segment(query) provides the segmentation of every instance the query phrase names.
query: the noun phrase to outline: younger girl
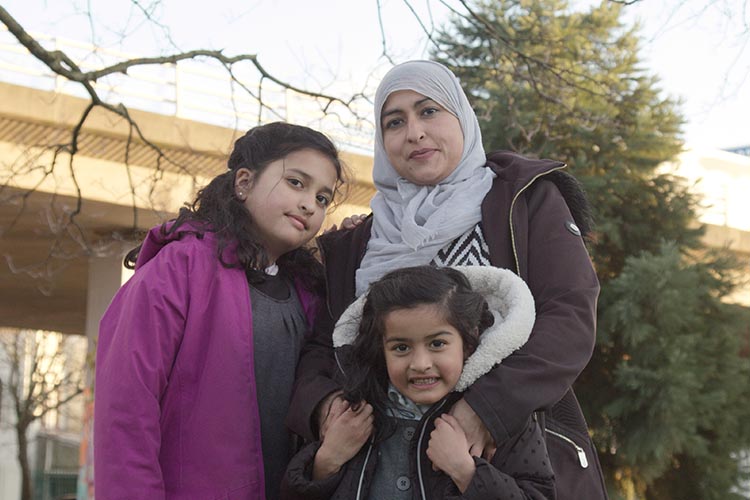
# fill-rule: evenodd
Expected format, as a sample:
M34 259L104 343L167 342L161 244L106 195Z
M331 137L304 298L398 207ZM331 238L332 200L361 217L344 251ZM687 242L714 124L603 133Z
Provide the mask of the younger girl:
M126 256L126 263L135 263L135 274L119 291L101 321L96 363L95 418L95 495L104 499L250 499L275 498L289 457L289 437L283 425L302 341L311 323L321 276L320 266L305 245L319 231L327 209L342 183L342 166L335 146L322 133L303 127L279 122L253 128L236 142L228 162L229 170L213 179L173 221L151 230L142 245Z
M329 417L332 422L322 442L313 443L294 456L285 476L291 498L422 499L554 499L553 476L539 423L533 417L519 434L502 444L490 462L471 456L463 430L447 412L474 381L527 341L534 322L534 301L524 282L510 271L489 267L441 268L422 266L391 271L378 281L342 315L332 336L345 377L343 398L349 403L344 412Z

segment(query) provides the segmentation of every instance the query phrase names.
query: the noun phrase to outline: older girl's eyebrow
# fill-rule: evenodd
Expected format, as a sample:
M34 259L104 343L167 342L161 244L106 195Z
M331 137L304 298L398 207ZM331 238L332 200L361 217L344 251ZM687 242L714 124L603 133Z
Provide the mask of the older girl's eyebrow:
M382 111L381 116L381 121L388 116L402 112L401 108L392 108L387 110ZM430 97L425 97L414 102L412 106L413 108L417 108L424 103L428 101L434 101Z

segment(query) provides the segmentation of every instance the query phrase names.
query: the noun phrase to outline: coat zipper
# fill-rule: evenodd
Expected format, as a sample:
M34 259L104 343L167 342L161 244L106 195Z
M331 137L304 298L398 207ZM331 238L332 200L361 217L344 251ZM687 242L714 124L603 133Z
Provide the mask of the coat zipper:
M511 243L513 251L517 274L521 275L520 263L518 257L513 221L513 211L517 198L532 184L539 178L555 171L565 168L568 165L564 164L560 166L536 175L515 194L511 203L509 214L509 224L511 235ZM557 432L551 430L545 427L546 432L568 443L573 446L577 454L580 466L584 469L588 467L588 460L584 449L582 448L571 439Z
M517 192L514 196L510 206L509 217L509 221L511 236L511 241L516 268L516 272L520 277L521 272L516 245L513 221L513 208L518 197L532 184L539 178L555 171L565 168L568 164L564 164L560 166L538 174L534 177Z
M358 484L357 492L356 496L356 500L360 500L362 491L363 482L367 464L369 460L370 455L373 448L374 436L370 441L368 449L362 468Z
M421 445L427 425L427 423L431 417L445 405L446 401L444 398L443 400L438 406L434 408L426 415L423 418L422 428L421 428L416 450L417 456L417 469L421 495L423 500L427 500L427 498L424 487L421 465Z
M553 431L548 428L545 428L545 431L550 434L568 443L575 448L575 450L577 453L579 461L581 468L588 468L588 462L586 454L584 449L577 444L571 439L564 435L557 432Z
M447 400L443 400L439 405L431 410L429 414L423 416L423 421L417 446L417 469L420 486L421 495L423 500L427 500L423 482L421 467L421 445L428 422L432 415L442 408ZM368 461L373 448L374 436L370 442L368 449L361 471L356 494L356 500L360 500L361 496L364 477Z

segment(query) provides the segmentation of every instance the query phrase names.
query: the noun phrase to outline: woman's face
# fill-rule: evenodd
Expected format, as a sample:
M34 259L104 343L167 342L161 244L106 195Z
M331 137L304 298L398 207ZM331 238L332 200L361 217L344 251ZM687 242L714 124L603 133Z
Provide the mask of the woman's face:
M380 117L385 151L392 165L400 176L417 185L435 185L445 179L455 170L462 156L464 141L463 134L458 118L431 99L411 90L402 90L391 93L384 104Z

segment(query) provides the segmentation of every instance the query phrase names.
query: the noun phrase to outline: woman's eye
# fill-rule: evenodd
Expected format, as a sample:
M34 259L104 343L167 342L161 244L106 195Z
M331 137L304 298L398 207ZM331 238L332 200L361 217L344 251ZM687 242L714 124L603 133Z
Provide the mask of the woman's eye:
M438 108L433 107L429 107L422 110L422 114L425 115L429 116L434 114L440 111Z
M399 126L403 123L403 120L400 118L390 120L386 121L384 128L387 129L391 129L395 128Z

